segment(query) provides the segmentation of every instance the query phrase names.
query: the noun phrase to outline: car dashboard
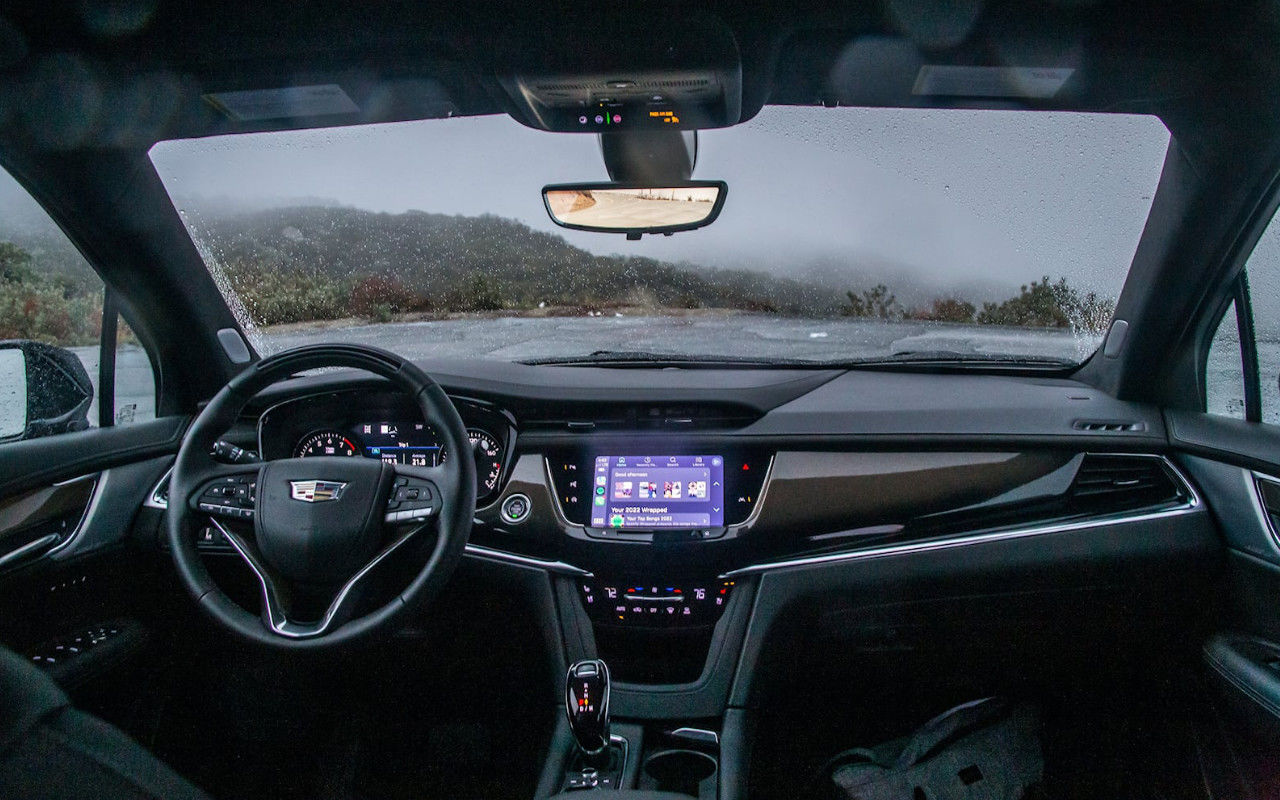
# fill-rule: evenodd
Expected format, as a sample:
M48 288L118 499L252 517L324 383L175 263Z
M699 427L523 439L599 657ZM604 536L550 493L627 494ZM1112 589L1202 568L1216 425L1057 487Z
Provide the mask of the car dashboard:
M861 587L889 585L907 597L1003 590L1043 591L1042 567L1064 586L1092 585L1129 565L1197 557L1216 547L1212 526L1194 487L1166 455L1163 420L1155 408L1123 402L1071 380L1033 375L951 375L795 370L639 370L444 362L424 365L446 388L468 430L479 483L474 523L466 552L472 564L494 571L494 585L525 592L565 663L586 657L606 659L616 679L616 713L634 718L713 717L748 699L763 641L799 602L837 608ZM430 465L451 458L418 408L383 382L359 374L329 373L295 379L268 389L253 401L227 439L268 459L340 455ZM210 557L228 552L212 531L199 540ZM163 481L152 494L152 506L163 507Z

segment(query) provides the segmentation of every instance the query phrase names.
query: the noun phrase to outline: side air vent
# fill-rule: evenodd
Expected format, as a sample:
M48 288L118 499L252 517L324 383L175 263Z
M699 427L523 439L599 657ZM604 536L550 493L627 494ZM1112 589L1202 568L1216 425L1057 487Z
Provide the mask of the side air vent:
M1074 512L1097 514L1131 510L1137 508L1161 506L1186 501L1185 489L1160 457L1150 456L1086 454L1071 487L1069 504Z
M1080 431L1093 432L1135 432L1144 431L1148 428L1144 422L1116 420L1076 420L1073 425L1073 429Z

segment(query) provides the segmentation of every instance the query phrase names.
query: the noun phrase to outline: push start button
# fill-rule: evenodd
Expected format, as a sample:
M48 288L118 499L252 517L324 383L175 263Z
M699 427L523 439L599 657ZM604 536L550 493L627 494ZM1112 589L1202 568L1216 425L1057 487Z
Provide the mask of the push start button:
M528 517L531 507L531 502L525 494L514 494L505 498L501 506L501 515L504 521L511 524L520 524Z

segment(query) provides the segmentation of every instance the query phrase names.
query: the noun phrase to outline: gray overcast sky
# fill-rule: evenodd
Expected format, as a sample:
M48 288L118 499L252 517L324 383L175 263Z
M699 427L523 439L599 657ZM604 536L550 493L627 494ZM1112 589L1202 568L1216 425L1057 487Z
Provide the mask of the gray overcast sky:
M466 215L491 213L518 219L538 229L559 232L575 244L598 253L627 253L720 266L802 272L818 267L845 273L855 269L941 288L981 284L1018 285L1045 274L1070 276L1077 285L1117 295L1147 215L1168 142L1168 132L1155 117L1018 112L768 107L749 123L728 129L701 132L695 178L725 179L731 188L723 214L712 227L630 243L618 235L571 232L556 228L546 217L539 191L548 182L607 179L595 136L538 132L499 116L189 140L156 145L151 156L176 202L196 212L210 200L273 204L295 198L325 198L366 209L395 212L411 209Z
M1117 295L1145 221L1169 137L1162 124L1153 117L1016 112L770 107L744 126L701 132L695 177L725 179L731 188L724 212L714 225L697 231L627 243L621 236L565 231L548 221L539 194L544 183L606 179L595 135L545 134L498 116L164 142L151 155L177 204L198 212L204 203L230 201L250 207L322 198L376 211L398 212L410 209L465 215L491 213L518 219L537 229L554 231L592 252L645 255L670 260L789 273L821 268L840 274L854 288L865 275L917 282L937 290L984 285L1015 286L1045 274L1069 276L1077 285ZM22 190L6 176L0 183L0 208L12 207Z

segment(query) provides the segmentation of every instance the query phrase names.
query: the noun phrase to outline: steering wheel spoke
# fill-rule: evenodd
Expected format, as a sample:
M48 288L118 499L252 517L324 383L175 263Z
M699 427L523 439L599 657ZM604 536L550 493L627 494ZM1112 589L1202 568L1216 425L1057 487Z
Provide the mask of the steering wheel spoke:
M294 595L287 580L270 568L254 542L222 524L216 519L211 519L212 524L217 528L258 579L262 596L262 622L265 628L273 634L290 639L303 639L320 637L352 618L363 582L376 567L415 536L425 526L418 525L398 535L359 570L341 585L319 620L299 623L289 617Z

